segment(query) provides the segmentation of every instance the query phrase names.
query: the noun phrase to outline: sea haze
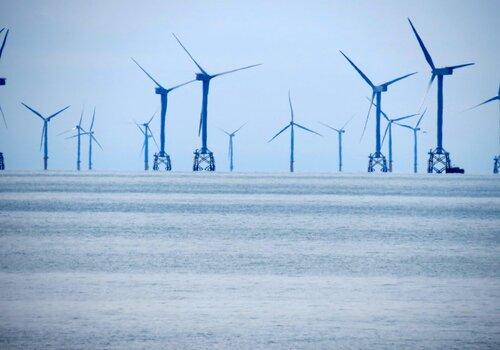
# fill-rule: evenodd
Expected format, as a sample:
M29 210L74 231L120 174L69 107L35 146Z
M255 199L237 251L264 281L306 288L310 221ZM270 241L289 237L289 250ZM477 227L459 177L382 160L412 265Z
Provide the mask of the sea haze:
M500 348L500 182L496 176L365 175L353 174L264 174L122 173L4 172L0 178L0 349L79 348L285 349L358 348L384 349L421 348Z

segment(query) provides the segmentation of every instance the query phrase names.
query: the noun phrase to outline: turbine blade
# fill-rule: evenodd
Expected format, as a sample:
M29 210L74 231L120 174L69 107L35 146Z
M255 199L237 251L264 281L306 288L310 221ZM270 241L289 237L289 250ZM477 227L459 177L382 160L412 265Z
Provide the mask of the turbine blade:
M209 74L198 64L198 63L189 52L185 47L174 33L172 33L172 34L177 41L184 50L195 64L200 70L203 73L207 75Z
M26 103L21 102L22 106L23 105L28 109L38 116L43 120L45 120L45 118L37 111L25 104Z
M5 116L2 108L0 104L0 112L2 116L6 129L8 129L8 128Z
M289 89L288 95L289 99L289 103L291 114L291 119L293 123L294 117L294 113L292 104L291 99L290 91Z
M423 113L421 115L415 127L415 128L419 128L417 127L421 124L420 123L422 120L427 110L426 108Z
M157 148L158 150L159 148L159 146L155 138L153 133L149 127L149 126L147 127L151 136L151 137L153 140Z
M426 100L431 87L436 76L435 74L432 74L426 89L426 91L422 100L419 107L419 111L421 110Z
M322 135L316 132L301 125L296 123L292 123L296 126L304 130L315 134L322 137Z
M383 117L389 122L390 122L390 120L386 114L387 113L383 112L382 108L380 111ZM366 98L367 100L372 102L373 105L376 106L376 102L375 104L372 99L371 101L367 96Z
M415 129L410 126L403 124L402 124L395 122L394 124L398 125L399 126L407 128L411 130L413 130Z
M493 97L483 102L468 109L467 110L475 109L476 108L480 106L496 100L499 100L500 98L499 96L494 96L496 97Z
M331 129L337 132L339 132L341 131L337 129L332 127L331 126L326 124L322 122L317 122L319 123L326 127Z
M197 80L195 79L188 81L181 84L180 84L168 89L169 92L183 86L193 82Z
M145 139L142 144L141 150L139 154L140 155L141 155L143 150L144 150L146 142Z
M232 135L230 133L225 130L221 128L218 128L219 130L223 132L229 136Z
M155 83L158 87L163 88L149 73L133 58L131 58L142 71Z
M357 114L353 114L349 120L344 124L340 130L344 130L344 129L353 119L356 115Z
M51 115L47 118L47 121L49 121L56 116L64 111L70 107L71 106L68 106Z
M77 135L70 136L65 138L65 139L69 139L78 137L78 133ZM79 134L82 135L84 134Z
M418 72L412 72L414 73L407 74L398 78L392 80L383 84L383 85L388 86L400 80L404 79L417 73Z
M393 119L393 121L398 121L410 118L419 114L411 114L413 115L408 115L406 116Z
M268 143L275 139L275 138L283 132L293 124L288 124L287 126L282 129L268 141Z
M417 32L410 19L408 18L409 23L413 31L422 50L424 54L426 60L432 69L435 69L435 66L431 57L421 38Z
M139 124L136 123L136 125L139 130L142 134L146 136L145 132L143 131Z
M9 32L9 30L7 30L4 37L2 44L2 46L0 48L0 58L1 58L6 42ZM2 29L2 31L0 31L0 34L4 29L6 28Z
M155 116L157 112L156 110L155 112L146 124L149 125L151 121L152 121Z
M90 127L89 130L90 133L93 129L94 122L95 118L96 107L94 107L93 114Z
M387 134L389 128L391 124L390 122L389 122L386 127L383 137L381 145L383 145Z
M260 63L258 64L256 64L243 67L227 71L220 73L218 73L212 76L213 77L215 77L231 73L242 70L247 69L258 66L263 65Z
M453 70L455 69L462 68L468 66L474 65L476 63L466 63L468 64L464 64L452 66L447 67L445 67Z
M235 130L232 134L234 135L235 134L244 127L247 123L242 124L237 130Z
M99 142L98 141L93 134L90 134L90 136L97 144L101 149L102 151L103 149L103 148Z
M361 76L372 88L376 87L374 85L369 79L354 63L341 51L340 51L341 53L349 62Z
M362 133L360 140L362 139L366 130L367 124L371 110L373 104L374 104L373 102L375 95L374 91L372 94L371 102L370 100L370 105L365 121Z
M81 115L78 126L80 127L81 125L84 112L84 111L83 107L82 110Z
M44 139L45 133L46 125L44 122L44 127L43 125L42 131L40 143L40 151L41 151Z
M198 132L198 136L202 135L201 134L202 122L202 116L200 112L199 128Z
M65 131L59 133L55 136L58 136L68 133L77 129L76 127L69 129Z

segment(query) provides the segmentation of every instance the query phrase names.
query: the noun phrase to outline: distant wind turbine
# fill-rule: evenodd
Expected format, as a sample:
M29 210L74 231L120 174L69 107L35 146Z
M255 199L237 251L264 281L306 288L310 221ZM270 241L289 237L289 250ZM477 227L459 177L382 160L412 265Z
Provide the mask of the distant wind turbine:
M43 126L40 144L40 149L42 148L42 144L43 144L44 150L44 170L47 170L48 166L48 125L52 118L56 117L59 114L70 107L71 106L68 106L51 115L47 117L42 116L39 112L30 107L22 102L21 102L24 106L32 112L43 120Z
M233 139L236 133L242 128L246 125L246 123L242 125L237 129L231 133L228 132L222 129L220 130L222 131L229 136L229 143L228 158L230 162L229 170L232 172L234 168L234 156Z
M2 44L0 48L0 60L2 56L2 55L6 42L9 32L9 30L7 29L4 36ZM0 114L2 114L2 116L4 123L7 129L7 125L4 113L2 108L0 104ZM6 85L6 78L4 78L0 77L0 86L2 86ZM0 31L0 35L6 29L4 28L3 27Z
M342 134L345 133L345 128L348 124L354 117L356 115L354 115L339 129L337 129L331 126L321 122L319 123L326 127L331 129L337 132L338 136L338 143L339 161L338 166L339 172L342 172L343 161L342 154Z
M90 126L89 131L85 133L82 133L82 135L85 134L89 136L89 143L88 164L88 170L92 170L93 165L92 160L93 142L94 140L101 150L103 150L102 146L101 145L96 138L95 138L93 129L95 117L96 108L94 106L93 114Z
M76 135L70 136L66 138L68 139L73 138L77 138L77 171L81 171L81 136L86 133L84 129L81 126L84 111L82 108L82 110L79 122L75 127L71 129L61 133L58 135L61 135L71 131L75 131L76 129Z
M136 60L132 58L132 59L136 64L157 86L155 89L156 94L160 95L161 100L160 129L160 146L159 153L155 155L155 161L153 165L153 170L158 171L159 169L159 164L164 164L166 172L172 169L170 156L167 153L165 149L166 141L166 116L168 100L168 94L172 91L178 88L195 81L196 80L192 80L169 88L165 88L146 71Z
M200 149L195 150L195 155L193 167L193 171L215 171L215 163L213 153L209 150L207 144L208 140L208 100L209 86L211 79L220 76L262 65L260 64L256 64L235 69L211 75L205 70L200 65L193 57L181 42L176 35L172 33L174 37L200 71L200 73L196 73L196 80L202 81L202 105L200 117L198 134L199 136L201 132L202 144Z
M418 161L417 156L418 158L418 151L417 142L418 132L421 131L421 130L419 126L426 112L426 110L424 110L417 122L415 126L413 127L410 126L405 124L401 124L397 122L394 123L398 125L409 129L413 131L414 141L414 161L413 163L414 173L418 173Z
M458 65L439 68L435 66L431 57L421 38L417 32L410 19L408 18L409 23L414 34L425 57L425 58L431 69L431 77L427 89L426 96L436 76L438 81L437 90L437 147L429 152L428 173L442 173L451 167L451 161L448 153L443 147L443 77L446 75L452 75L455 69L472 65L475 63L469 63Z
M499 150L498 154L494 157L494 172L495 174L500 172L500 85L499 83L499 88L497 94L497 96L492 97L481 103L469 109L469 110L474 109L482 105L495 101L499 101L498 105L499 109L499 122L498 127L499 125L498 134L498 144Z
M288 94L290 108L291 118L290 122L281 130L270 139L268 143L272 141L279 135L289 128L290 128L290 172L294 172L294 135L294 128L295 126L299 128L317 135L322 137L322 135L297 123L294 122L294 113L292 103L291 101L290 90Z
M151 137L158 148L158 145L151 130L149 125L157 113L155 112L148 122L142 123L142 124L135 123L141 133L143 134L144 138L143 144L141 149L141 153L143 149L144 151L144 169L145 171L149 170L149 137L150 139ZM143 128L141 128L141 125L142 125Z
M399 77L379 85L374 85L368 77L341 51L339 51L372 89L372 95L370 105L363 129L362 136L364 135L374 99L376 98L376 109L375 152L369 155L368 173L375 171L376 166L379 166L382 172L387 172L387 165L385 156L381 152L380 128L381 104L381 100L382 92L386 92L388 90L388 86L398 81L415 74L415 72Z

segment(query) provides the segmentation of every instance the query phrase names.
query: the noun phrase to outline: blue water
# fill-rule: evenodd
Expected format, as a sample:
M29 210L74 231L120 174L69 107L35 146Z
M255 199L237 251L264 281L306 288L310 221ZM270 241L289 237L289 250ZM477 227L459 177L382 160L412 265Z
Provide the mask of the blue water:
M427 176L331 174L200 174L182 173L162 174L112 173L5 173L0 175L0 348L26 349L45 348L142 348L222 349L359 348L386 349L405 348L500 348L500 180L493 176Z

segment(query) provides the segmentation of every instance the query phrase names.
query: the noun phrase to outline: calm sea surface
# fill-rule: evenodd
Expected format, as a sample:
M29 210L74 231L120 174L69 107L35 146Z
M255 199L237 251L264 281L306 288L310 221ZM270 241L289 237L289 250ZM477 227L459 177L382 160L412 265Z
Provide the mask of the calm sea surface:
M500 177L489 176L437 176L302 174L194 174L190 173L152 174L122 173L5 173L0 174L0 349L124 349L317 349L500 348Z

